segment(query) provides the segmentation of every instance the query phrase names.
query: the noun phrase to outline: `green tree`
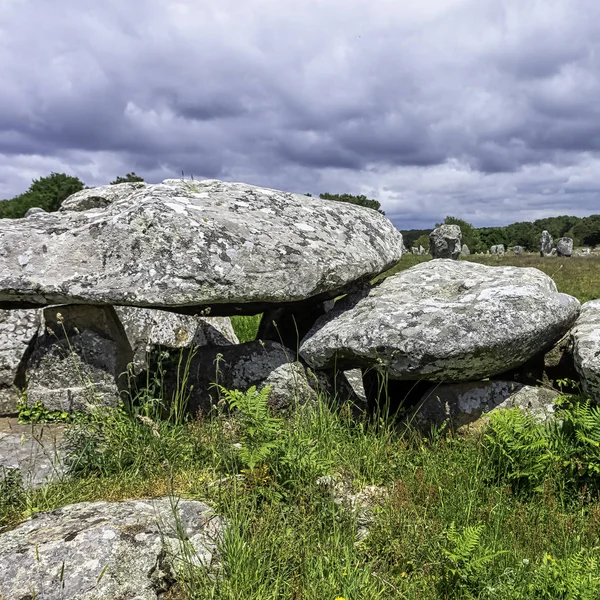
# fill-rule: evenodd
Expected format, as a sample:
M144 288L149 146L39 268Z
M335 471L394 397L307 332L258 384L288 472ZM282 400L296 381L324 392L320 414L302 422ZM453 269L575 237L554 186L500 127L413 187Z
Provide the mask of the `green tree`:
M364 195L339 194L321 193L319 197L322 199L334 200L338 201L347 202L370 208L376 210L382 214L386 213L382 210L379 202L373 199L369 199Z
M31 207L38 207L48 212L55 212L66 198L75 193L84 189L85 185L79 178L61 173L52 173L48 176L34 179L27 191L11 199L0 202L0 218L22 218Z
M593 246L600 245L600 214L595 214L581 219L573 228L573 232L575 236L581 244Z
M132 182L144 182L143 178L135 174L135 172L130 172L132 173L128 173L124 176L118 176L115 180L110 182L111 185L119 184L123 183Z

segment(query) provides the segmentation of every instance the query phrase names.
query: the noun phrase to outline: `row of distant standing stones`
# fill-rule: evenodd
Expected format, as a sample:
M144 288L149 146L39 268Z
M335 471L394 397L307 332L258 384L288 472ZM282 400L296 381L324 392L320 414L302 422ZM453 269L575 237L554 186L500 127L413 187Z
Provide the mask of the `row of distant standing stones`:
M437 241L440 236L448 241L442 243L442 247L446 243L453 247L453 252L451 258L462 257L467 257L471 255L471 251L467 245L461 243L462 239L460 227L456 225L445 225L434 230L430 235L430 252L434 258L438 258ZM568 237L562 237L557 240L555 245L551 234L545 229L539 239L540 257L547 257L555 256L562 257L571 257L574 252L573 239ZM525 249L521 246L517 245L506 248L502 243L490 247L486 254L499 255L510 253L517 255L525 254ZM422 246L417 247L411 247L411 253L415 255L425 255L429 253ZM589 256L593 251L589 248L583 248L575 253L580 256ZM447 254L443 248L442 253ZM475 254L484 254L480 252ZM453 244L452 240L456 240Z
M558 291L552 279L537 269L483 265L457 259L464 249L458 227L444 225L431 233L432 260L371 284L373 279L399 262L404 249L402 236L384 215L367 208L237 183L167 180L161 184L128 183L85 190L67 199L57 214L34 210L24 219L0 220L0 414L15 414L20 402L62 410L91 410L98 405L116 406L148 381L147 374L169 364L161 389L166 399L185 396L190 411L209 410L219 398L217 383L229 389L270 388L269 403L277 410L315 401L320 391L361 411L386 404L409 406L408 419L419 427L445 423L465 427L496 408L514 406L546 417L552 413L558 379L574 378L593 401L600 401L600 299L584 304ZM218 571L225 520L202 502L162 498L144 501L81 503L36 515L14 529L0 534L0 598L93 599L108 598L156 600L171 589L192 547L194 564ZM327 492L369 523L369 497L386 492L380 488L353 493L332 477L322 479ZM256 341L240 344L231 326L230 315L264 313ZM182 531L188 553L182 554ZM4 464L0 432L0 464Z
M457 259L465 250L458 225L443 225L430 233L432 260L391 276L373 285L368 283L402 259L403 237L385 216L366 208L246 185L211 180L195 182L167 180L161 184L123 184L84 190L67 199L58 213L35 211L26 218L0 221L0 415L14 414L20 404L41 404L49 410L89 410L92 403L117 406L168 355L189 364L184 393L191 411L207 410L220 398L215 382L232 389L270 386L271 406L279 409L314 400L322 390L361 409L377 406L378 378L388 380L387 399L413 407L412 422L466 424L502 405L551 411L557 379L574 378L590 398L600 400L600 300L581 305L575 298L559 293L552 279L536 269L501 266L491 267ZM240 344L232 328L229 315L264 313L256 341ZM570 255L573 241L562 237L554 249L549 234L543 232L540 252ZM173 368L164 375L167 399L181 394L182 381Z

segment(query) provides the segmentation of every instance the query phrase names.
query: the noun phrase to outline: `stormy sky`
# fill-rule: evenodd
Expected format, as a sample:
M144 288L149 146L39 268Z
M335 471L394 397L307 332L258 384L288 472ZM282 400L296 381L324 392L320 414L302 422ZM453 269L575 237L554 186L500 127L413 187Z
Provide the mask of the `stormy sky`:
M88 185L100 185L133 170L151 183L179 175L240 181L292 191L365 194L380 201L397 228L428 227L450 213L482 227L561 214L586 215L600 210L600 4L596 0L173 0L0 0L0 199L22 193L34 179L54 171L77 175Z

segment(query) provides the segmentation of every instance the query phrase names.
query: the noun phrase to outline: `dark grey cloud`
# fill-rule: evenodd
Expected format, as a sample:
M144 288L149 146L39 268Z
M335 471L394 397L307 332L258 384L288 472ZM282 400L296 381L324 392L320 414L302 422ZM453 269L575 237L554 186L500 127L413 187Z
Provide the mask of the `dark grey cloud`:
M600 6L596 0L543 0L429 0L420 4L391 1L239 0L141 0L82 3L75 0L1 0L0 5L0 198L23 192L33 177L60 170L80 176L88 185L102 184L132 169L153 181L182 174L238 180L295 191L364 193L379 199L398 227L426 226L450 213L483 225L561 214L600 212L600 29Z

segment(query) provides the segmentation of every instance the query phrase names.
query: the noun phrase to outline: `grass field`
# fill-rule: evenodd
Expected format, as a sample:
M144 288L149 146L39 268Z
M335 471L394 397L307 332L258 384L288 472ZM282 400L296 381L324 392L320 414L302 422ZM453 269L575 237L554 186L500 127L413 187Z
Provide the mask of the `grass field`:
M198 419L161 419L154 399L130 412L106 410L97 414L89 423L71 428L72 469L63 480L33 492L24 490L14 478L0 482L0 527L10 527L31 514L74 502L121 499L172 494L209 501L230 523L222 547L224 569L217 573L201 568L189 568L179 574L179 584L170 591L169 598L207 600L320 600L407 599L411 600L532 599L597 600L600 596L600 412L592 409L558 420L571 428L540 430L512 418L462 437L434 430L429 436L399 429L389 420L354 417L345 403L321 397L317 405L298 407L284 418L259 409L264 397L248 395L235 413L223 407ZM600 262L597 258L481 257L471 259L491 265L510 264L540 268L554 278L560 290L586 301L600 296ZM255 337L259 317L237 317L233 323L242 342ZM323 479L324 475L345 484L347 502ZM396 272L427 259L409 255L390 272ZM365 505L351 504L349 494L367 489ZM135 413L146 415L151 421L135 418Z

